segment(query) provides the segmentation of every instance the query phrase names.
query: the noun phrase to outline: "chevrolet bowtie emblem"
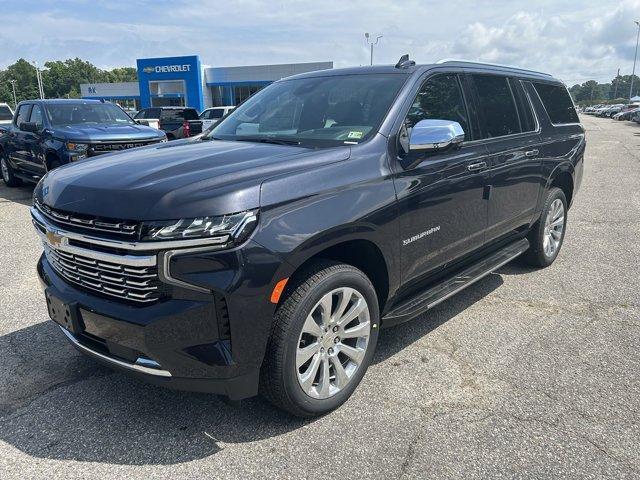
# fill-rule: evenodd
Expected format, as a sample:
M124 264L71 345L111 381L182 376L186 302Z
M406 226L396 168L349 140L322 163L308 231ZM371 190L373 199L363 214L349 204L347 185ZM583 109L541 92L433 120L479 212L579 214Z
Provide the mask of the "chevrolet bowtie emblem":
M50 230L47 230L46 236L49 244L53 247L59 247L63 242L63 237L55 232Z

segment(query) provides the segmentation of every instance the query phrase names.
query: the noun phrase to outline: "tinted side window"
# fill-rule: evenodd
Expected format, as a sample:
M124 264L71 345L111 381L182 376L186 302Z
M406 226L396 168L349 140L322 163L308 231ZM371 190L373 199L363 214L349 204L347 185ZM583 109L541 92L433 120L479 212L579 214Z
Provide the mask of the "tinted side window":
M522 81L514 79L510 79L510 84L518 105L518 110L523 133L537 130L537 125L536 121L530 100L526 92Z
M568 92L564 86L558 85L538 83L533 83L536 90L549 116L552 123L556 124L579 123L579 120Z
M455 121L461 125L465 133L465 140L471 140L471 133L469 127L469 118L458 76L454 74L442 74L430 78L422 85L407 115L406 127L411 128L421 120L430 119L435 119Z
M42 110L40 106L38 105L34 105L31 113L30 120L31 123L35 123L39 128L42 128L43 124L43 119Z
M140 110L134 117L134 119L144 119L146 114L146 110Z
M482 126L483 138L491 138L514 134L523 132L522 131L513 95L507 78L494 75L472 75L478 97L478 107L483 119Z
M24 104L19 107L18 112L16 119L16 124L18 127L23 123L28 122L31 105L29 104Z

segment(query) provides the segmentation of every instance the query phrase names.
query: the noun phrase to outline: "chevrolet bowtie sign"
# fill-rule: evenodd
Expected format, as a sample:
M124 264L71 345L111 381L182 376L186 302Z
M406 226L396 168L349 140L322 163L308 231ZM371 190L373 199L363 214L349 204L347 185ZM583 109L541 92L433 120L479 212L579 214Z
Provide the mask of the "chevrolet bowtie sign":
M143 68L143 72L147 74L156 73L171 73L190 72L191 65L186 64L184 65L176 65L152 66L148 66Z

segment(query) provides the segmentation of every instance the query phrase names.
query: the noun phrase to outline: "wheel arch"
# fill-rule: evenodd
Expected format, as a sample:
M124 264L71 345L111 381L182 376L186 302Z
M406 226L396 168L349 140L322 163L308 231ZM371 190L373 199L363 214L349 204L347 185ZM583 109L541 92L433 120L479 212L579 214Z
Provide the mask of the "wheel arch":
M312 250L305 256L297 256L290 279L300 274L313 262L321 260L330 260L351 265L361 270L369 278L375 289L381 313L387 303L390 285L389 268L382 250L372 240L360 237L344 239L334 242L324 248ZM295 283L289 281L289 285Z
M50 169L50 166L52 162L56 161L61 165L62 165L62 161L60 156L57 151L56 151L52 149L47 149L45 153L45 166L47 171L51 170Z
M556 187L561 189L565 195L568 209L572 205L574 190L574 169L572 165L567 163L568 164L563 164L556 167L550 176L545 190L548 191L552 188Z

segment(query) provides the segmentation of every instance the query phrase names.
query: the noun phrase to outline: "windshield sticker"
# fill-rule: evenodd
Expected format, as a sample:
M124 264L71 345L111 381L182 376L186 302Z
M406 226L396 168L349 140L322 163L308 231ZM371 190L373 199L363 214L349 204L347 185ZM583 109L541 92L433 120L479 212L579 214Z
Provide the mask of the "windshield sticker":
M363 132L359 131L352 131L348 134L347 138L352 139L358 139L362 138L363 134Z

